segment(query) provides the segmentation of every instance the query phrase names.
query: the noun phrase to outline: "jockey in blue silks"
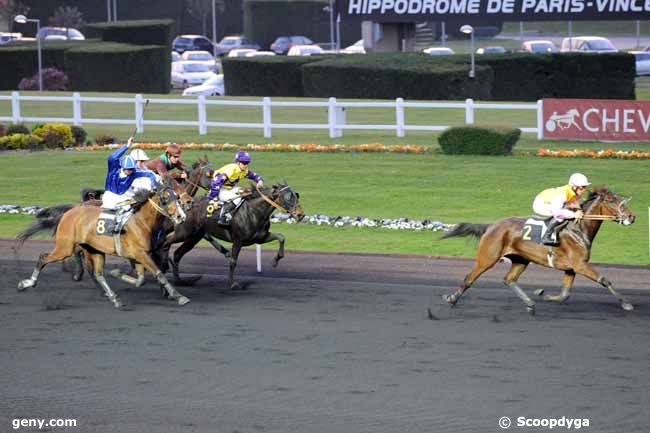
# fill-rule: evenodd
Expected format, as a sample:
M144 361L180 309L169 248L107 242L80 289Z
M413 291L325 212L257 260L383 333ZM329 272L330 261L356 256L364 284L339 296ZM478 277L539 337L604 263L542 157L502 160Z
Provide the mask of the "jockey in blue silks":
M126 144L109 155L108 160L108 170L105 182L105 191L102 197L102 208L111 209L118 209L116 216L115 233L120 233L122 228L128 219L133 213L130 199L134 196L136 192L143 189L150 191L154 189L156 182L156 178L153 172L142 170L136 170L136 162L134 158L130 156L122 157L133 144L133 137L131 137Z

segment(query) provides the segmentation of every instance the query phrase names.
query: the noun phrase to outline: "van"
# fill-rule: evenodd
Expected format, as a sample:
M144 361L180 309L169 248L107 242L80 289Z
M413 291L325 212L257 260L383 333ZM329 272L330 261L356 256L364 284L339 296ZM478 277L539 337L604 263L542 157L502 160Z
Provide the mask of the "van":
M618 52L618 50L609 39L603 37L591 36L578 36L563 38L561 46L561 52L593 52L597 53Z

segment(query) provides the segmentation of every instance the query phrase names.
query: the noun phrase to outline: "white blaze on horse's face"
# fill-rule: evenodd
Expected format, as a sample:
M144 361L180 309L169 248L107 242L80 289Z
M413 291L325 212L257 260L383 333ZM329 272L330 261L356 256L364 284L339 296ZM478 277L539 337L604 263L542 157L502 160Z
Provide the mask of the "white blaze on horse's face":
M186 214L178 202L177 201L176 210L173 215L173 220L175 224L180 224L184 222L186 218Z

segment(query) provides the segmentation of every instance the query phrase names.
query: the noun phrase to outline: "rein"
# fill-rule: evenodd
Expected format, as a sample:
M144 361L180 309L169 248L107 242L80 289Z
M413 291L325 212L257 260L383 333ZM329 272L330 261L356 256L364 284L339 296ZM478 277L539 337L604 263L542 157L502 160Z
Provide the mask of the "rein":
M148 198L148 201L156 211L168 219L173 222L173 218L172 217L169 213L150 198Z
M616 216L608 215L585 215L580 219L585 220L596 220L613 221L617 219L617 217Z
M257 191L264 200L272 206L277 209L284 213L289 213L289 212L277 203L268 197L260 190L258 185L256 184L255 186Z

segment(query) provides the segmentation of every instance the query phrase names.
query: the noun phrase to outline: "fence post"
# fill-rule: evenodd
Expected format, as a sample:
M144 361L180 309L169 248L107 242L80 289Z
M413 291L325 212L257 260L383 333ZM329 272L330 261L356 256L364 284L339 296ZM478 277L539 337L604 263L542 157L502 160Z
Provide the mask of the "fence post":
M473 99L469 98L465 100L466 107L465 120L466 124L470 125L474 124L474 114Z
M82 116L81 115L81 102L80 95L78 92L74 92L73 95L73 124L77 126L81 126L82 121L81 120Z
M144 130L143 113L143 98L142 94L135 94L135 114L136 132L141 134Z
M403 98L396 98L396 131L398 137L405 137L404 122L404 102Z
M537 103L537 139L539 140L543 140L544 136L544 130L543 107L543 100L538 100Z
M21 119L20 107L19 92L13 90L11 94L12 98L11 102L12 104L12 124L16 124L20 123Z
M199 95L197 99L198 108L199 134L202 135L207 135L206 114L206 101L204 95Z
M272 121L271 104L271 99L268 97L263 97L263 133L265 138L269 138L272 137L272 130L271 125Z
M261 273L262 269L261 259L262 251L261 246L260 244L256 244L256 268L258 273Z
M328 116L329 138L336 138L337 134L336 133L336 97L330 97L328 101Z

